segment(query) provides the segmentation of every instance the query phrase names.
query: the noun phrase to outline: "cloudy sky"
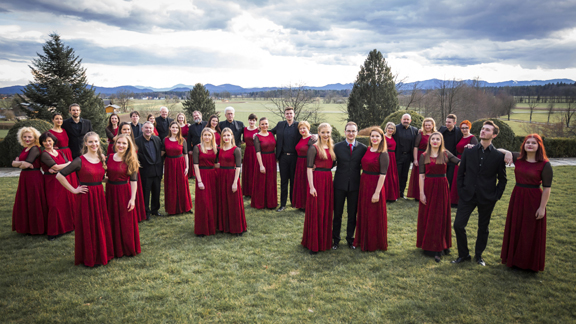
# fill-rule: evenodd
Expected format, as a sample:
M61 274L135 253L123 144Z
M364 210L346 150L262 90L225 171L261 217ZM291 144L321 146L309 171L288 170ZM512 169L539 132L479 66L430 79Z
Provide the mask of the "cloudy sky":
M51 32L57 32L66 44L74 48L87 68L89 81L99 86L142 85L156 87L167 87L177 84L211 83L217 85L227 83L248 87L279 86L291 83L304 83L310 86L353 82L359 69L370 50L377 49L383 53L395 73L409 81L442 78L470 79L476 77L491 82L511 80L541 80L559 78L576 79L576 1L484 0L419 1L259 0L222 1L218 0L98 0L1 0L0 5L0 86L22 85L31 80L29 65Z

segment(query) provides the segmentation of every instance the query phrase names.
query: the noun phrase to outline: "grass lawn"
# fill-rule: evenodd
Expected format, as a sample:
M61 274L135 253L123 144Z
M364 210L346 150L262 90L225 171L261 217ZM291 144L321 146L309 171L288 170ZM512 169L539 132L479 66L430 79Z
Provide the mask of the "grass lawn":
M5 138L9 131L9 129L0 129L0 138Z
M291 208L281 214L268 210L255 210L249 207L249 200L245 200L248 232L242 238L224 234L201 238L193 235L193 215L189 214L151 220L140 224L142 254L132 258L115 259L106 266L93 269L74 265L74 234L68 234L50 243L45 236L24 236L11 231L11 214L18 178L0 178L0 238L2 269L0 280L0 316L5 323L62 322L80 323L93 322L162 322L166 323L197 322L279 322L366 323L370 322L527 323L568 323L576 320L576 224L574 190L576 167L556 167L553 188L548 210L548 238L545 272L537 273L511 270L500 264L499 258L508 201L514 182L513 169L508 169L509 183L503 198L494 209L488 246L485 254L486 268L470 262L454 266L448 262L455 258L455 236L453 254L437 264L415 247L418 204L404 200L388 205L388 251L369 253L351 250L346 247L312 256L300 244L305 214ZM471 249L475 241L477 213L472 215L468 230Z

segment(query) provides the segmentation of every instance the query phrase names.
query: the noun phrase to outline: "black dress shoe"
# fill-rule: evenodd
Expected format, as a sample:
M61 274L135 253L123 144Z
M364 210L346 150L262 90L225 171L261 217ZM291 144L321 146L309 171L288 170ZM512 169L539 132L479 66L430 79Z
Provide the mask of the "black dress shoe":
M315 255L319 253L317 251L313 251L311 250L309 251L310 255Z
M339 244L338 243L334 243L332 246L333 251L334 250L337 250L339 248Z
M303 208L299 208L299 211L304 212L305 212L305 209Z
M441 262L441 253L443 252L437 252L434 257L435 258L435 262L437 263Z
M357 249L355 248L357 247L352 244L354 243L348 243L348 247L353 250Z
M159 217L163 217L166 215L159 213L161 212L157 212L152 215L154 215Z
M56 235L48 235L48 239L49 241L53 241L57 238L59 237Z
M150 214L146 214L146 216L145 220L148 221L150 220L151 216Z
M482 257L475 257L475 259L476 263L482 266L486 266L486 264L484 260L483 261Z
M282 206L275 211L280 212L281 212L285 210L287 208L284 206Z
M464 257L459 257L455 260L451 261L451 263L456 264L457 264L467 261L471 261L471 257L472 256L468 255Z
M442 253L447 256L451 254L451 250L449 249L444 249Z

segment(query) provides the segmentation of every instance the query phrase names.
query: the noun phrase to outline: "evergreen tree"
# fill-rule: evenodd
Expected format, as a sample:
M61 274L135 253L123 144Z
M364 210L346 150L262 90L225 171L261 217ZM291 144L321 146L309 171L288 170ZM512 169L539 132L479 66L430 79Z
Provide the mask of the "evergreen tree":
M380 125L387 116L398 110L398 103L397 92L393 76L390 69L381 53L375 49L369 53L369 54L359 72L349 97L347 107L348 117L348 121L353 121L357 123L360 129L375 125Z
M187 94L186 99L183 103L183 108L191 121L193 112L197 110L201 112L204 120L208 120L208 117L216 113L214 101L210 98L210 93L201 83L197 83Z
M43 46L43 54L37 53L38 58L32 60L32 66L29 66L33 75L34 80L27 85L18 96L21 101L29 104L28 117L50 121L55 110L62 113L65 119L69 116L69 104L76 103L81 106L81 118L90 119L94 130L103 136L106 120L106 115L102 101L95 93L95 89L87 84L86 69L81 66L82 60L77 56L72 48L63 44L58 34L49 34L50 38Z

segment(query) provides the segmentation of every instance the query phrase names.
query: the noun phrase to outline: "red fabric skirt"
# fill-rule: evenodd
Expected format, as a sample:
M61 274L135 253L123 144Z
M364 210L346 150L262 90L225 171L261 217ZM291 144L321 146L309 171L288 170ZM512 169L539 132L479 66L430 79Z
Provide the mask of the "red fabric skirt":
M542 191L540 188L524 188L515 186L510 199L505 228L501 254L502 263L509 267L515 266L524 269L529 269L535 271L543 271L545 266L546 236L547 215L538 221L536 218L536 212L540 206Z
M138 174L138 178L137 191L135 205L135 209L136 215L138 222L142 221L146 219L146 213L144 200L142 184L142 182L139 172Z
M256 155L255 147L252 145L247 145L244 152L244 156L242 166L242 181L243 195L247 197L251 197L253 192L254 178L255 172L259 173L259 169L257 160ZM257 169L254 168L257 167Z
M34 235L46 233L48 210L44 189L44 177L39 169L32 171L21 171L14 203L12 214L12 230L22 234L32 234Z
M415 198L413 199L419 200L419 167L415 166L412 163L412 169L411 169L409 182L408 189L406 197L411 198ZM420 150L419 152L418 157L419 158L421 154Z
M73 161L73 159L71 151L69 148L64 148L66 149L58 149L57 151L65 156L69 162Z
M456 163L454 170L454 174L452 182L450 189L451 201L452 204L458 204L459 198L457 187L457 178L459 167ZM461 159L461 155L456 156L460 159Z
M59 182L56 178L56 174L44 174L44 181L46 197L48 207L47 228L47 235L54 236L74 231L75 215L77 211L76 196L70 192L63 186ZM70 174L67 178L70 182L70 178L75 177L75 174Z
M417 241L416 246L427 251L440 252L452 246L451 223L451 208L447 177L439 177L437 178L426 178L424 192L426 196L426 205L419 203L417 230Z
M186 160L184 156L176 158L165 158L164 175L165 210L170 215L181 214L190 211L193 207L192 202L188 180L184 173L186 166Z
M190 152L188 153L189 159L189 165L188 178L194 178L195 176L195 171L193 161L192 152Z
M266 173L261 173L259 164L255 162L253 176L253 184L254 184L251 201L251 207L258 209L268 208L270 209L274 208L278 205L277 188L277 168L275 154L261 154L263 166L265 167Z
M218 229L223 232L232 233L242 233L247 230L247 226L244 208L241 184L239 178L237 185L238 188L236 192L232 192L232 185L235 174L235 169L218 169L217 173L218 175L218 191L217 195L218 199Z
M360 181L359 196L356 231L354 243L354 246L360 247L363 251L387 250L387 225L386 190L383 185L378 203L372 203L372 197L376 189L379 178L379 175L373 175L362 173Z
M194 224L194 233L197 235L214 235L216 232L216 222L218 201L217 198L217 190L216 169L200 169L200 175L205 188L202 190L198 188L198 184L196 181L195 196L196 205L195 203Z
M385 190L386 196L386 200L391 201L395 201L400 197L399 188L399 184L397 167L396 162L395 152L388 152L389 156L389 166L387 171L385 180L382 192Z
M332 177L332 172L324 171L314 171L313 178L313 182L317 193L317 197L310 196L309 185L307 189L308 195L306 202L303 238L301 244L313 252L330 250L332 242L332 228L334 200Z
M306 158L300 158L300 156L297 160L294 179L293 197L292 206L295 208L306 208L306 202L309 192L307 192L308 185L307 178L307 169Z
M131 185L129 181L127 184L118 185L106 184L106 196L108 215L110 219L112 234L114 257L118 258L125 255L132 256L139 254L141 252L138 223L138 216L136 212L136 206L132 211L128 211L128 204L131 197Z

